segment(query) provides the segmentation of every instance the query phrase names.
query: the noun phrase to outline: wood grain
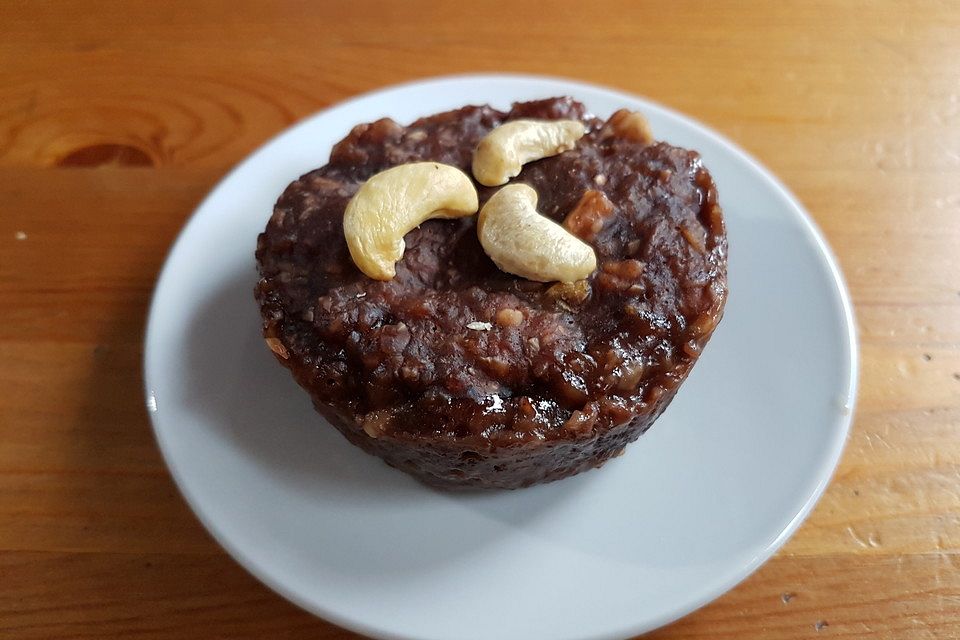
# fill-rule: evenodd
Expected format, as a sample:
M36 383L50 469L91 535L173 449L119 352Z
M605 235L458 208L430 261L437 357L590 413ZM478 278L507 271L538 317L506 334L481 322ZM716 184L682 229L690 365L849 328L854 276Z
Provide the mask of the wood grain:
M576 77L648 96L700 119L735 140L778 174L808 207L838 255L855 301L862 351L861 391L854 429L835 479L810 519L775 558L729 594L651 638L960 638L960 181L960 6L953 2L701 2L664 7L651 3L551 3L551 9L511 2L410 2L3 3L0 14L0 638L356 638L285 603L235 565L205 533L179 497L157 452L140 400L141 338L150 292L166 251L195 205L228 168L300 117L363 91L419 77L470 71L517 71Z

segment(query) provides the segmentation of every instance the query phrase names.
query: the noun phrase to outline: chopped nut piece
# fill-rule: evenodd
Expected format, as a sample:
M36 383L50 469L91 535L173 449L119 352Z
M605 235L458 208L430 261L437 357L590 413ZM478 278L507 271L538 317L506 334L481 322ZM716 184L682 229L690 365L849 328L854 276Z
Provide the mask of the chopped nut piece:
M284 359L289 359L289 354L286 348L278 338L274 337L269 337L264 340L268 346L275 354Z
M622 280L635 281L643 274L645 267L644 263L634 259L628 259L621 261L608 263L604 267L604 272L611 274Z
M625 109L621 109L612 114L608 121L608 127L613 136L642 143L651 143L654 139L648 122L644 116L638 112L632 112Z
M589 283L585 280L581 280L573 283L559 283L552 286L544 294L546 298L569 310L579 306L588 299L591 293L591 288Z
M407 136L407 139L411 141L418 142L425 140L427 137L427 132L421 129L411 131Z
M565 423L563 428L578 434L585 434L589 433L596 422L598 417L598 408L596 403L591 402L581 410L575 410L570 417Z
M613 373L613 377L615 381L615 389L622 393L628 393L634 391L643 375L645 367L642 361L635 361L630 363L626 363L617 368Z
M689 244L699 253L703 254L706 250L704 238L705 234L704 230L691 228L693 225L685 224L680 227L680 233Z
M509 375L510 369L510 364L502 358L494 357L484 357L480 359L480 363L483 369L489 374L497 378L502 379Z
M486 331L492 329L492 324L488 322L475 321L470 323L465 326L469 329L479 331Z
M588 242L594 240L614 211L614 207L612 203L603 192L591 189L586 191L573 209L564 220L563 227L578 237Z
M523 322L524 318L523 313L517 309L505 308L498 311L496 315L496 320L499 325L508 327L517 326Z
M390 421L390 412L383 410L380 410L367 413L362 422L362 428L365 433L372 438L377 438L384 432Z

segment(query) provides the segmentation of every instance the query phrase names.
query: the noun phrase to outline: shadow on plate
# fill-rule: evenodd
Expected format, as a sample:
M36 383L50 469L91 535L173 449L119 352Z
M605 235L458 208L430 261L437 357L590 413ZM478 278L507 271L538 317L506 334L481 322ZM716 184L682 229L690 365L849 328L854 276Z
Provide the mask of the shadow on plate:
M200 306L187 331L185 346L190 367L183 382L183 394L191 408L217 429L226 444L268 470L270 476L283 482L292 491L317 493L327 499L389 501L413 499L424 494L424 487L352 446L312 408L308 395L293 380L291 375L277 362L264 344L259 332L260 321L252 291L256 278L253 273L244 273L226 282Z
M185 332L187 370L181 383L182 395L190 410L201 416L198 425L211 425L222 443L259 467L269 480L283 483L283 491L317 510L336 510L335 517L353 513L356 523L323 521L324 534L336 538L330 544L351 549L325 557L323 561L344 572L423 571L425 556L436 562L477 551L497 538L522 528L585 485L583 477L519 491L477 492L446 492L428 487L350 444L314 410L307 395L269 352L259 333L260 320L252 292L256 277L252 272L238 274L225 282L202 304ZM429 532L429 522L444 519L443 532ZM424 544L433 547L428 555L422 552ZM370 553L380 557L372 563Z

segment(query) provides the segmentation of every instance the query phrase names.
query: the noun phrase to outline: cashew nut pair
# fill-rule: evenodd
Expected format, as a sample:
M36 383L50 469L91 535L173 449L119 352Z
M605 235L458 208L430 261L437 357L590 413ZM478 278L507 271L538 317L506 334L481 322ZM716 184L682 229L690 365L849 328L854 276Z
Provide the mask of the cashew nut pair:
M343 219L344 234L354 263L370 278L389 281L395 274L395 264L404 253L404 235L428 219L465 217L476 213L478 206L477 192L468 176L455 167L433 162L421 162L397 166L376 175L364 183L348 204ZM500 269L531 280L573 282L587 277L597 266L593 249L561 226L536 212L537 193L525 184L513 184L502 188L488 200L478 216L478 236L484 250ZM487 186L502 185L520 172L522 164L569 150L584 133L584 125L577 121L543 121L517 120L496 128L481 141L474 156L473 171L478 181Z

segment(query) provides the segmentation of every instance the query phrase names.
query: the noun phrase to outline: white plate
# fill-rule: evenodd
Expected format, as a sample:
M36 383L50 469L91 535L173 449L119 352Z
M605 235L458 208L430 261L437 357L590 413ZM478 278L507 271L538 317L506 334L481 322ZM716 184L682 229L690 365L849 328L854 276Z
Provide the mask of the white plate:
M162 452L180 489L200 519L232 556L267 585L302 607L346 627L375 637L426 640L573 640L623 638L661 626L697 608L734 586L774 553L801 523L827 485L845 442L855 395L857 360L851 306L834 258L802 207L771 174L723 138L687 118L635 96L559 79L489 75L426 80L361 96L305 120L268 143L231 172L202 203L172 249L157 286L149 317L145 359L147 402ZM271 357L259 334L260 320L253 298L255 241L282 189L297 176L326 162L329 148L356 124L388 115L401 122L468 103L506 107L514 100L572 94L600 116L624 106L647 113L657 138L700 151L718 186L730 236L729 299L721 325L672 405L649 432L601 470L527 490L460 496L430 490L349 444L313 411L307 396Z

